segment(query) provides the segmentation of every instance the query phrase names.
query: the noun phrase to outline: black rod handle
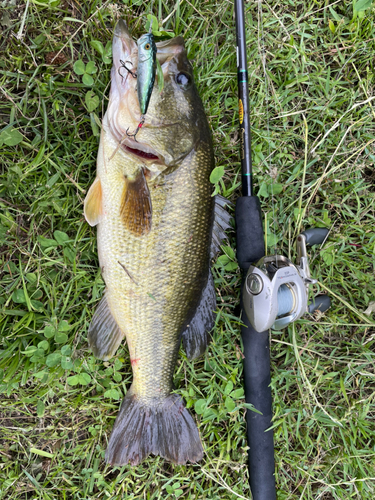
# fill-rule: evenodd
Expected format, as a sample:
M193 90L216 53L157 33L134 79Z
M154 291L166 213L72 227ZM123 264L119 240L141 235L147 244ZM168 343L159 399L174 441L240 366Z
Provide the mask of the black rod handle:
M245 313L243 313L242 321L246 325L241 328L243 346L245 359L244 367L245 398L247 403L251 403L261 414L248 409L246 414L247 428L249 468L249 479L253 500L276 500L274 452L273 430L269 428L272 424L272 399L271 388L269 331L259 333L253 329Z
M253 500L276 500L273 430L267 430L271 427L272 413L272 396L271 389L269 332L256 332L250 323L243 309L241 299L242 320L245 325L241 327L241 331L244 353L244 374L245 396L246 402L252 404L261 414L248 410L246 415L247 429L250 486ZM261 209L259 199L255 196L239 197L236 203L235 219L236 223L237 255L238 262L244 274L248 271L249 266L265 255L264 239Z
M250 266L255 263L265 255L265 250L263 229L261 207L259 198L255 196L244 196L237 199L235 211L236 234L237 250L237 259L240 267L245 274Z

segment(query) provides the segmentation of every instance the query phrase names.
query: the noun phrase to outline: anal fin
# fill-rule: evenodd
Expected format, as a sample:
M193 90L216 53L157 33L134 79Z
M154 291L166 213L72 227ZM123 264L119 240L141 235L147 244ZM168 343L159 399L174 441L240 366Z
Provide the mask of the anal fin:
M120 211L120 215L123 222L127 229L135 235L140 236L148 234L151 229L152 219L152 210L151 197L143 169L141 169L135 180L131 180L125 177L125 183Z
M116 352L124 336L124 334L118 326L109 309L106 295L104 295L95 312L90 325L88 333L88 343L93 352L94 356L100 359L107 360L111 358Z
M216 305L216 294L212 275L210 270L206 286L203 290L200 302L198 305L194 316L183 333L182 338L184 348L189 359L195 359L205 352L209 339L209 332L212 328L214 324Z

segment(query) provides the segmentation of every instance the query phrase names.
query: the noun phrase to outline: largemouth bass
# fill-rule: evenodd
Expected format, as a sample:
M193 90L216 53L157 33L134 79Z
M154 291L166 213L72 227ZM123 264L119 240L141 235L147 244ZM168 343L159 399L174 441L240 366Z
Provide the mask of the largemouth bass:
M121 19L114 32L110 99L103 122L97 162L97 176L86 197L84 206L85 216L90 225L97 225L99 262L106 287L105 294L93 317L88 336L90 346L96 356L105 360L113 356L125 336L128 344L133 372L133 382L125 397L111 435L106 455L107 462L114 465L137 464L150 454L159 455L175 463L197 462L202 458L203 452L197 427L179 395L173 393L173 376L182 337L188 358L195 358L204 352L207 342L207 333L213 326L216 298L210 268L210 254L215 252L225 234L229 217L220 203L212 198L209 178L213 165L213 152L208 123L193 80L193 72L181 37L157 44L157 54L164 76L163 93L155 84L150 100L145 125L139 130L136 142L125 132L138 124L142 115L137 96L137 80L121 71L121 61L130 61L135 71L138 63L138 48Z

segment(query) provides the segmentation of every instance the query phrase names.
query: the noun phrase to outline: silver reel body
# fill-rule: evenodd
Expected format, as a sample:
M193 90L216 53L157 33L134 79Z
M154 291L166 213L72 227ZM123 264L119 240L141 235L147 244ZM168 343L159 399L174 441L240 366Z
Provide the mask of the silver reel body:
M256 331L262 332L270 328L277 330L284 328L307 312L308 308L308 287L318 281L311 279L306 249L306 237L303 232L297 239L297 261L296 266L284 256L276 255L263 257L254 265L250 266L245 279L243 291L243 306L250 322Z

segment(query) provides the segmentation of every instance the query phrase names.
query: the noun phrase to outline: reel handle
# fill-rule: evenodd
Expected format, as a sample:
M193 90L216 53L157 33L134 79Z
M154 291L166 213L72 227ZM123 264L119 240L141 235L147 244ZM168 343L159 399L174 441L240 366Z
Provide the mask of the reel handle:
M315 296L312 302L308 305L308 312L311 314L317 310L324 312L329 309L331 305L331 301L329 296L324 294L322 295Z
M305 236L305 241L307 246L311 246L323 243L329 232L330 231L326 228L312 227L314 228L310 228L303 232L301 234Z
M310 273L308 261L307 250L307 246L311 246L323 243L329 232L328 228L310 228L298 235L296 242L297 257L296 261L297 265L301 267L304 272L305 278L310 278Z

